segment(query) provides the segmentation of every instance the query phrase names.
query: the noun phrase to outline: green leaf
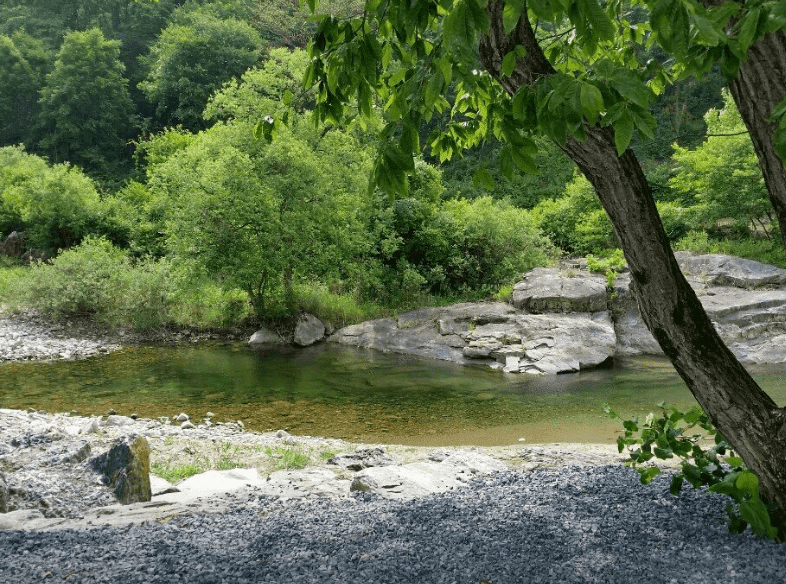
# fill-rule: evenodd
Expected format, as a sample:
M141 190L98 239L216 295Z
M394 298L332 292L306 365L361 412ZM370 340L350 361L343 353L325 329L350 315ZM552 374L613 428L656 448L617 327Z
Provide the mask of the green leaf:
M517 55L515 51L510 51L504 56L502 64L502 69L501 73L502 77L508 77L512 73L516 66L517 59Z
M597 0L580 0L580 10L583 15L589 22L592 27L592 31L593 35L603 40L610 40L614 38L615 29L610 19Z
M291 103L293 99L293 94L291 90L287 89L284 93L283 97L282 98L282 103L288 107Z
M703 37L708 46L717 46L723 39L724 35L721 28L716 28L710 20L700 15L693 15L692 19L698 30Z
M473 182L475 186L479 185L488 190L493 190L495 187L495 182L488 170L480 166L476 171L473 178Z
M594 85L587 83L582 83L580 93L581 106L584 116L590 124L594 125L597 121L600 113L604 108L604 103L602 95L599 89Z
M741 24L738 39L741 51L746 52L755 39L759 21L760 13L760 8L756 7L748 12L741 20Z
M505 33L509 33L516 27L521 15L525 4L525 0L507 0L503 12L503 24Z
M672 479L669 490L672 495L677 496L681 490L684 483L684 476L677 474Z
M761 537L776 539L778 529L772 526L768 510L761 500L756 499L749 501L745 501L740 504L739 513L743 520L747 521L750 525L753 532Z
M752 471L742 471L735 481L735 487L753 497L758 497L759 487L759 479Z
M640 480L642 484L648 484L652 481L655 476L659 475L662 471L656 467L650 467L645 469L637 469L640 475Z
M624 111L618 120L614 125L615 137L615 145L619 156L622 156L629 146L633 136L634 122L629 112Z
M738 467L742 466L743 462L742 458L735 456L730 456L725 459L727 464L728 464L732 467Z
M654 96L653 92L633 71L623 68L619 68L614 71L609 81L611 85L625 100L645 109L649 107L650 103Z

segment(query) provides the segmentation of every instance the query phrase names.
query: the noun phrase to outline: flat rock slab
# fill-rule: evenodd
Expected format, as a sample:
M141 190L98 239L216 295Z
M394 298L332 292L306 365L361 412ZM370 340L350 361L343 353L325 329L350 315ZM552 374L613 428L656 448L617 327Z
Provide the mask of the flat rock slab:
M238 468L229 470L220 471L212 470L196 475L179 482L176 486L179 492L166 494L156 497L156 502L186 503L199 498L204 498L224 494L241 489L252 487L259 487L265 485L266 479L255 469L244 469Z
M431 458L425 462L418 462L400 466L373 467L365 469L355 474L351 486L351 490L371 493L385 498L405 500L455 489L462 486L468 481L475 477L506 469L505 464L486 455L472 452L461 452Z
M526 314L507 303L463 303L451 306L413 311L400 315L398 319L379 319L343 328L330 337L329 341L391 352L410 354L467 364L485 365L508 372L537 374L570 372L602 364L614 355L616 341L613 327L608 310L593 313L555 314Z
M786 286L786 270L749 259L719 254L709 254L695 255L689 252L676 252L675 256L685 276L693 276L711 286L731 286L749 289L767 286Z
M606 311L608 307L608 296L604 278L584 271L571 275L564 271L555 269L537 268L524 275L522 281L515 285L511 302L516 308L535 314L548 313L569 313L576 312L580 313Z
M341 478L330 470L322 467L316 467L300 470L287 470L277 471L271 474L266 482L256 492L260 494L282 499L299 498L308 496L338 500L350 498L350 480Z

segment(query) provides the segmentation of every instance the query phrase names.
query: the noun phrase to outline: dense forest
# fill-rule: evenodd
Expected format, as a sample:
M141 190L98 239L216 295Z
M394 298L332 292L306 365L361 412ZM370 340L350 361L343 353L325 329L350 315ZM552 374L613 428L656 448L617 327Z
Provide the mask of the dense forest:
M423 155L409 176L407 197L391 198L368 188L379 131L391 104L381 104L371 123L360 117L345 124L313 123L314 91L302 89L308 65L306 46L315 26L296 0L0 0L0 235L24 231L27 247L52 256L51 262L25 267L5 259L0 274L0 293L5 304L31 306L58 314L89 313L109 323L153 327L173 323L228 327L250 317L278 320L308 309L337 324L408 307L495 295L503 299L522 272L565 256L592 255L611 265L620 257L613 230L589 183L555 144L539 139L535 174L505 168L501 144L489 141L450 161ZM719 70L665 86L651 110L657 124L650 139L635 138L634 147L643 164L673 248L728 253L783 265L782 247L754 150ZM359 10L360 0L322 1L321 9L340 14ZM272 142L260 135L260 119L287 119ZM656 46L642 46L641 60L666 61ZM415 138L424 143L439 119Z

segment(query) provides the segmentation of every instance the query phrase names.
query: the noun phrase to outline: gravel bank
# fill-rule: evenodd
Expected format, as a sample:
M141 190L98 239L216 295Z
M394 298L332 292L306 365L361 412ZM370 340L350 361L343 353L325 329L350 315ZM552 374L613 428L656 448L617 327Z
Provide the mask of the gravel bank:
M677 499L668 494L668 477L662 476L646 487L639 484L635 472L623 467L604 466L587 469L572 467L527 472L506 471L475 481L464 489L402 503L359 495L349 502L252 500L246 507L223 515L196 515L159 525L132 526L122 529L61 530L41 532L0 532L0 581L10 583L67 582L312 583L418 583L637 582L692 583L783 582L786 578L786 547L743 535L730 535L723 523L725 498L689 490Z

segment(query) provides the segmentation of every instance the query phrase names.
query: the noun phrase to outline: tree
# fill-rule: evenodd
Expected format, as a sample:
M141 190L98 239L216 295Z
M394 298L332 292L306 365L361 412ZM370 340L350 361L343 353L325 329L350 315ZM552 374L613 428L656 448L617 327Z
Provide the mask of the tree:
M493 135L509 143L499 156L502 169L532 168L533 133L548 135L571 157L594 188L613 225L631 272L631 288L646 324L711 421L759 477L762 499L778 506L775 512L782 539L786 534L786 413L760 388L720 338L674 258L647 181L630 144L634 131L652 137L653 120L647 109L668 78L656 63L642 64L636 57L648 27L630 25L621 3L586 0L535 1L515 0L450 0L428 1L368 0L363 17L346 22L324 17L309 48L313 60L305 77L306 85L316 84L319 100L316 111L319 119L334 120L343 116L343 104L356 96L361 112L370 113L374 94L383 102L389 122L382 132L373 177L378 186L389 192L405 191L407 173L413 169L413 154L421 149L416 128L436 112L451 110L452 120L429 138L431 152L444 159ZM725 5L706 9L683 0L665 0L654 7L651 17L663 48L681 49L693 29L720 23L725 29L734 13ZM769 10L761 32L780 31L785 25L782 3L754 3ZM730 34L746 49L749 35L744 27ZM456 99L451 105L445 98L447 85L454 83ZM752 9L741 17L759 26Z
M194 131L207 128L202 113L210 95L233 77L238 77L261 61L262 53L262 40L256 31L247 23L234 19L221 19L202 11L194 11L180 21L172 23L164 29L144 60L148 69L146 79L138 85L154 108L157 128L179 125Z
M9 146L0 149L0 227L5 233L9 230L26 231L29 247L46 250L51 253L78 243L100 223L103 208L94 183L78 169L67 164L49 165L44 158L25 152L23 147Z
M83 32L73 32L66 35L55 62L53 71L47 75L40 99L41 111L40 118L45 134L39 146L55 162L68 161L82 167L88 172L104 175L114 174L127 156L128 150L127 142L131 137L135 122L127 81L123 76L124 66L119 60L119 42L107 40L98 28Z
M786 224L786 166L782 163L786 152L786 33L784 26L786 11L782 2L747 2L739 0L697 0L697 4L685 0L644 0L652 12L654 39L675 58L677 75L684 76L704 73L717 64L728 81L731 94L750 134L773 208L780 224ZM781 229L781 237L786 248L786 229Z
M0 35L0 144L5 145L23 143L30 135L30 129L38 109L38 92L43 82L43 76L29 62L11 37Z
M368 173L368 154L343 132L333 131L321 136L308 125L271 145L252 139L250 123L235 119L231 124L220 123L198 134L193 141L148 169L150 190L162 201L157 207L166 209L167 244L176 256L225 287L245 290L258 315L263 315L289 292L294 281L300 278L340 279L345 271L370 245L365 230L367 211L366 188L361 178Z
M676 147L673 159L677 164L677 172L670 182L675 189L683 194L688 203L698 203L698 214L707 228L716 227L720 220L734 218L740 228L747 230L748 222L752 225L754 233L761 227L767 235L767 227L760 219L770 214L771 207L753 146L730 95L726 91L724 109L709 111L705 118L710 135L705 142L693 150Z

